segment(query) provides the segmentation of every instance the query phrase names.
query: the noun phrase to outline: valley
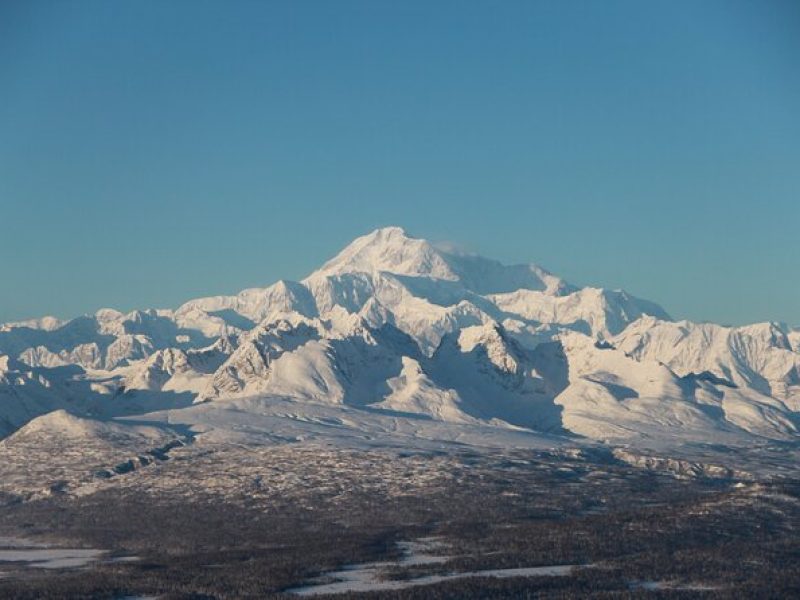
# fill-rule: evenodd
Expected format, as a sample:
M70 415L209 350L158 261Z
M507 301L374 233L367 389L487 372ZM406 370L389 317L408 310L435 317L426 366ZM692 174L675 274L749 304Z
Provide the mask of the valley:
M574 449L479 449L459 444L440 449L358 448L300 442L267 446L185 447L172 459L107 481L90 491L57 492L22 502L5 493L0 518L1 535L57 548L105 549L105 557L137 557L133 560L101 560L68 568L46 569L1 564L0 596L20 598L293 598L302 595L336 598L679 597L734 598L766 588L788 594L800 584L791 567L800 548L794 533L800 524L800 488L795 480L774 477L760 480L682 476L633 467L606 454Z

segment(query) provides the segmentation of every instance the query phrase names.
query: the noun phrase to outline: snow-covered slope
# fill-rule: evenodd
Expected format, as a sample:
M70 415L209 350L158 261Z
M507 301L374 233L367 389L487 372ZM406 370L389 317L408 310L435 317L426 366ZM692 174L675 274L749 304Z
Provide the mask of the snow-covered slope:
M554 296L524 289L505 294L497 294L490 297L491 301L503 311L540 323L555 323L597 337L606 338L623 331L630 322L646 315L668 320L669 317L663 309L656 304L635 298L620 290L615 291L598 288L585 288L564 296Z
M35 372L25 365L6 356L0 356L0 435L6 435L14 431L36 416L56 409L63 405L65 401L57 390L53 390L53 383L43 375Z
M623 350L611 348L578 334L566 334L562 339L569 366L569 385L556 401L564 407L564 425L569 430L596 439L617 439L636 436L658 437L666 432L694 441L730 439L743 433L777 439L792 439L796 434L795 417L782 402L748 388L737 388L722 380L690 374L682 377L662 362L650 359L637 360Z
M796 343L797 333L780 324L764 323L741 327L725 327L713 324L697 324L686 321L669 322L647 317L634 322L614 339L614 343L636 360L659 360L681 375L711 375L743 389L751 389L780 400L793 411L800 410L800 354Z
M128 446L137 444L156 445L174 438L175 436L155 427L149 426L138 427L117 423L98 421L79 417L60 409L41 416L31 421L0 443L1 448L6 449L16 446L34 443L43 436L66 438L85 444L90 443L98 444L102 443L112 446Z
M81 485L88 485L90 490L98 482L167 459L169 450L184 444L180 436L168 428L98 421L79 417L62 410L57 410L35 418L10 436L0 442L0 491L17 494L27 497L39 497L68 491Z
M535 265L506 266L488 259L446 250L391 226L360 237L301 282L282 281L236 294L190 300L176 310L135 311L127 314L108 309L67 322L46 318L0 326L0 432L7 434L38 415L65 407L77 414L110 417L163 409L179 410L194 403L232 403L256 397L267 402L303 402L308 410L351 410L466 426L492 426L513 430L520 428L608 441L653 439L744 442L759 438L795 440L800 406L800 332L773 323L737 328L672 321L662 307L619 290L575 286Z
M309 277L307 281L358 273L374 275L384 272L402 276L427 278L457 283L478 294L502 293L521 289L540 290L554 295L574 289L562 280L536 265L525 265L507 266L478 256L452 253L436 247L428 241L409 237L401 227L387 227L358 238Z

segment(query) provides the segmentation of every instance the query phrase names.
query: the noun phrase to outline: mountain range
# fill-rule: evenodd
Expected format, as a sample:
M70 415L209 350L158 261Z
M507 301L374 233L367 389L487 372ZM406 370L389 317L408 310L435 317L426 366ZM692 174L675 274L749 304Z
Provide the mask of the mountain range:
M436 424L433 433L477 427L614 444L642 442L746 444L797 440L800 420L800 331L775 322L736 327L673 320L661 306L621 291L573 285L535 264L506 266L489 259L445 249L390 226L359 238L300 282L284 281L232 295L193 299L173 310L138 310L125 314L108 308L65 322L52 317L0 325L0 434L7 436L25 426L25 435L54 428L25 424L46 414L101 421L168 412L173 422L190 422L205 407L295 406L306 415L357 414L354 427L367 427L377 419Z

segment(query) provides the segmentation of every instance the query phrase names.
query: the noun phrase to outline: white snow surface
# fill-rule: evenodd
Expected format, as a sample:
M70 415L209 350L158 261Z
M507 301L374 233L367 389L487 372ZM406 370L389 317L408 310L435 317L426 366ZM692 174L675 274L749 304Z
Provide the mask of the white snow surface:
M536 265L506 266L486 258L450 251L389 226L359 238L300 282L283 281L231 295L192 299L175 310L144 310L122 313L109 308L65 322L50 317L0 325L0 434L9 435L39 415L65 409L72 414L101 420L156 412L182 424L209 414L192 405L234 406L246 412L256 406L302 406L303 419L351 418L353 430L379 439L387 423L454 439L469 431L525 432L623 444L723 443L746 446L755 442L797 441L800 404L800 332L775 322L736 327L673 321L661 307L620 290L576 287ZM269 419L256 420L274 436L291 427L292 416L273 413Z

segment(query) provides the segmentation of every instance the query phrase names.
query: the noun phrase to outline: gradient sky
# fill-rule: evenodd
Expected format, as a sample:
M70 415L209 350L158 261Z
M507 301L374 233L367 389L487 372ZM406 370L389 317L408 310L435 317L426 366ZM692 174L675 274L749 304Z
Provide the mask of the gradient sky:
M274 2L124 1L0 1L0 321L50 314L68 317L100 308L173 307L190 298L303 277L356 236L382 225L397 224L417 237L450 241L505 262L535 261L575 283L619 287L662 304L673 316L727 323L780 320L800 326L800 4L796 1L452 1Z

